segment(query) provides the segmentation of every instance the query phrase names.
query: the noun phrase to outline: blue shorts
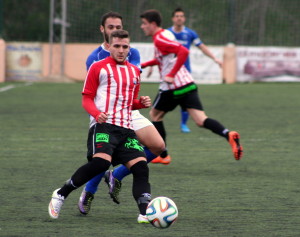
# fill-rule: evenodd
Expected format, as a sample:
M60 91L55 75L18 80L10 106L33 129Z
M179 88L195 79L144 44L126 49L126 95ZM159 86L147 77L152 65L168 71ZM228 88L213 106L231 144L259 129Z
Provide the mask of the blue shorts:
M121 127L107 123L97 123L89 129L87 144L87 159L90 161L95 153L104 153L112 156L112 165L115 166L119 164L124 164L133 159L140 157L146 157L143 148L139 142L135 133L133 130Z

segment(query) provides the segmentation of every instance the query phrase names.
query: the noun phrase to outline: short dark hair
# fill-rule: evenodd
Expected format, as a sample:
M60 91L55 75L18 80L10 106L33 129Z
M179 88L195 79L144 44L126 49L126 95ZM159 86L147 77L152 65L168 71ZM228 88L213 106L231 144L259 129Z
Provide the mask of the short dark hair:
M119 38L123 39L125 38L129 38L129 34L128 31L124 30L119 29L121 30L116 30L112 32L109 38L109 43L111 43L113 38Z
M101 19L101 24L104 28L105 24L105 23L107 19L108 18L119 18L121 21L123 25L122 19L123 19L121 15L119 13L115 12L111 12L113 11L109 12L103 15Z
M147 10L143 12L140 16L140 18L145 18L148 22L152 23L150 22L155 22L157 26L161 26L162 21L162 17L159 11L154 9L149 9L151 10Z
M184 14L184 10L180 7L176 8L172 13L172 17L174 17L174 15L178 12L183 12Z

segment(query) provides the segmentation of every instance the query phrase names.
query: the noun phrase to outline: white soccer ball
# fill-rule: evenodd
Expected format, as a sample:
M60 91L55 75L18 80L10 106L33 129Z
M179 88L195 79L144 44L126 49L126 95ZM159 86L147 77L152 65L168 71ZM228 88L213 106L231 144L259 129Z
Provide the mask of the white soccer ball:
M167 228L173 224L176 220L178 216L178 210L176 204L170 198L161 196L155 198L148 204L146 212L147 217L150 223L154 226L158 228Z

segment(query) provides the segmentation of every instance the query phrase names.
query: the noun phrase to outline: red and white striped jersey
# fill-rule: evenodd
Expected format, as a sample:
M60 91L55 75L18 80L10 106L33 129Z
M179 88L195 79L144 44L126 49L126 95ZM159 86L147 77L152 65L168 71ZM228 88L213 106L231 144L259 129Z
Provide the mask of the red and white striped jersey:
M164 77L170 73L174 67L177 59L176 55L180 47L184 47L180 43L176 42L173 34L169 30L162 29L153 36L153 40L155 48L155 57L159 63L159 69L161 78L160 89L164 91L167 90L171 90L179 88L190 83L195 82L192 76L189 72L184 65L181 66L175 75L173 84L169 84L163 81Z
M92 64L88 71L84 84L82 94L91 96L94 98L94 102L97 108L101 112L105 112L109 114L107 122L108 123L127 128L132 129L132 117L131 115L133 99L137 97L140 86L140 70L135 66L126 61L122 64L117 64L115 60L111 57L107 57L107 58ZM93 126L96 122L95 118L90 115L90 126Z

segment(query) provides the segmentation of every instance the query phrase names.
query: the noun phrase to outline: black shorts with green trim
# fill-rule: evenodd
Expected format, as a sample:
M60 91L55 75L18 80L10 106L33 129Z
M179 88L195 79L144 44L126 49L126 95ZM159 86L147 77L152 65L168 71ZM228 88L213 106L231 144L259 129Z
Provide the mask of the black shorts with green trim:
M168 112L174 110L179 104L182 108L186 108L186 109L190 108L197 109L203 111L203 107L200 100L198 93L197 85L193 83L191 83L175 90L163 91L160 90L155 99L153 105L154 108L161 111Z
M97 123L89 129L87 144L87 159L90 161L95 153L104 153L112 156L112 165L115 166L119 164L124 164L133 159L140 157L146 157L143 148L139 142L135 133L133 130L129 129L106 123Z

